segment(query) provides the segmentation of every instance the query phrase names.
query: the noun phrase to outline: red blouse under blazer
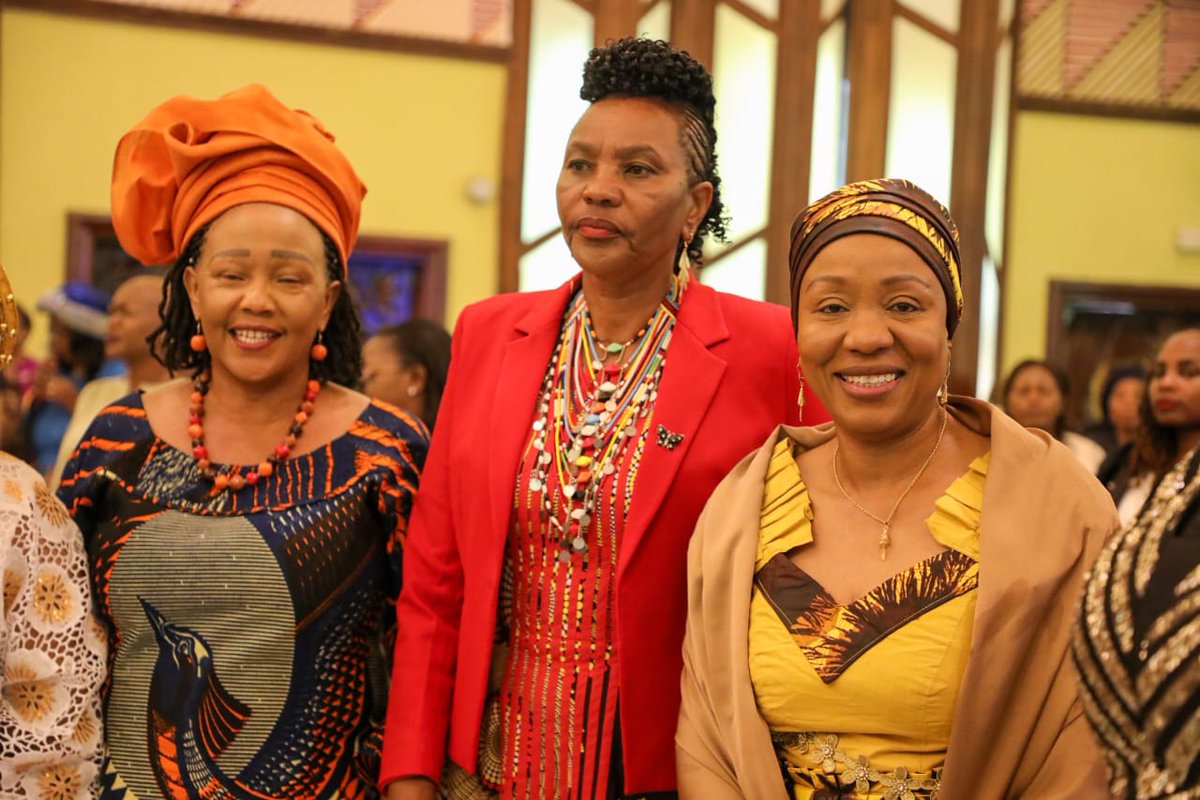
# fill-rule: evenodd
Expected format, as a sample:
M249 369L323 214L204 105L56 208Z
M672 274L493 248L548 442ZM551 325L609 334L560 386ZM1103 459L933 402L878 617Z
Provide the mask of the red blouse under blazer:
M457 764L474 771L495 630L500 577L510 525L518 463L530 432L538 392L558 338L565 308L580 280L578 276L554 291L497 296L468 307L460 315L453 338L450 374L410 523L403 561L403 588L398 604L398 632L380 782L418 774L438 779L447 753ZM780 422L796 423L797 354L787 309L720 293L694 282L683 295L620 550L617 578L620 727L627 793L669 790L675 788L674 736L680 701L681 651L686 611L686 551L697 519L714 486ZM684 436L674 450L657 445L657 425ZM828 419L817 399L806 396L805 422Z

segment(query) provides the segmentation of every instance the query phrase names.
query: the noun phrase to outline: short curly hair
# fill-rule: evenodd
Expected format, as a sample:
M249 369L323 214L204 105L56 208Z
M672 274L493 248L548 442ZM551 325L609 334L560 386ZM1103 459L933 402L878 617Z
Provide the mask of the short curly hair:
M205 225L194 234L175 263L168 269L164 283L164 292L159 306L160 326L147 337L153 354L173 374L189 371L194 378L209 366L211 357L207 350L197 353L190 348L190 338L199 329L187 295L184 279L185 270L198 262L209 226ZM329 280L344 282L333 307L322 340L327 349L327 357L321 361L309 360L309 377L322 381L329 381L353 388L360 383L362 368L362 337L361 322L346 284L340 252L330 237L322 231L326 272Z
M655 99L679 112L681 125L681 144L687 157L691 185L704 181L711 183L713 190L712 201L687 248L689 259L696 264L702 263L704 236L710 234L718 241L727 241L727 217L721 197L716 150L717 134L714 123L716 101L713 94L711 74L687 52L678 50L665 41L631 37L612 41L592 50L584 67L580 98L591 103L611 97L631 97Z

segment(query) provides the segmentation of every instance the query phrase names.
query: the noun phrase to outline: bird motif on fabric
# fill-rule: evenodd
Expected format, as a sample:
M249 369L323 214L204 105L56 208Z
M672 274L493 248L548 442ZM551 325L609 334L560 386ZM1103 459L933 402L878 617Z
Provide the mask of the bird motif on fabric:
M147 733L149 750L160 789L166 798L260 798L265 796L242 785L222 772L216 761L240 731L252 713L251 709L228 693L218 678L212 652L207 642L196 632L170 622L144 598L139 598L158 642L158 655L151 683Z

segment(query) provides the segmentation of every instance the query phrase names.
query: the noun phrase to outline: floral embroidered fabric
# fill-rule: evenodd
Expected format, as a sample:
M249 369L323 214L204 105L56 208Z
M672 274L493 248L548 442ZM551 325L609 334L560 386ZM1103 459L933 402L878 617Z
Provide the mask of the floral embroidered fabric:
M105 631L93 615L82 536L65 509L30 467L0 452L0 573L3 585L0 612L0 797L11 799L77 800L94 797L101 750L100 690L107 651Z

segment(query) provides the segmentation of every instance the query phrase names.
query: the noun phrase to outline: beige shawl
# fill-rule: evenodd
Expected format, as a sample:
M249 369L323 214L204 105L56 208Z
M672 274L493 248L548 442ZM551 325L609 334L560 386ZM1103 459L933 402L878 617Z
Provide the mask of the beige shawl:
M1080 708L1068 644L1082 580L1105 538L1119 526L1110 497L1064 446L1040 432L1026 430L991 405L974 400L953 397L950 410L957 420L991 440L991 456L982 509L980 576L972 648L955 709L940 796L944 800L1106 798L1103 759ZM834 436L829 424L813 428L779 428L763 447L743 460L716 489L699 521L689 552L689 600L677 752L680 792L684 800L786 800L787 794L766 724L758 714L748 668L748 621L764 478L774 443L784 434L809 449Z

